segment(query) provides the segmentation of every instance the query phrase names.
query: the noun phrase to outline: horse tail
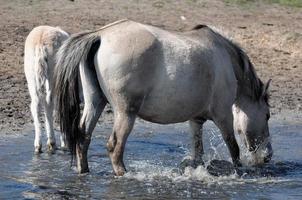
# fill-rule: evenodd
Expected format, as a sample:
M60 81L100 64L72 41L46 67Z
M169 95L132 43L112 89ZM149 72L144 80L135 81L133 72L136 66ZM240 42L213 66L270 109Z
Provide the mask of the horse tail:
M36 72L35 75L35 79L37 90L39 94L43 93L43 89L47 78L48 64L47 60L48 56L46 47L43 45L42 45L35 48L34 57L34 68Z
M95 32L83 32L74 35L68 38L59 49L57 55L57 61L55 69L54 78L54 92L56 97L55 102L57 113L57 117L59 121L62 134L68 145L73 157L76 152L76 146L77 142L84 139L84 135L79 128L80 116L81 113L80 108L79 83L79 63L83 60L87 61L87 57L95 56L89 54L95 54L96 50L91 51L91 48L95 46L96 42L99 48L100 38Z

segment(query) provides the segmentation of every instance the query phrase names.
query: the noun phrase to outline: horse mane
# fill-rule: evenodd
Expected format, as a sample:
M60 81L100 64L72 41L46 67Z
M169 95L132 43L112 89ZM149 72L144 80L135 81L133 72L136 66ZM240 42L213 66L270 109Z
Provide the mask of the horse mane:
M197 30L207 28L212 34L219 42L215 42L219 46L223 45L227 50L230 54L232 58L232 65L234 69L235 75L238 82L238 86L237 97L240 92L244 93L252 98L253 100L258 101L262 98L268 105L269 97L268 93L263 93L264 85L257 75L254 67L252 63L247 55L243 49L237 44L226 37L222 35L216 31L205 25L198 25L193 28L193 30Z
M270 96L266 93L263 94L264 85L263 83L257 75L254 66L245 52L238 44L236 44L228 39L227 39L233 47L236 52L238 56L238 65L233 65L233 67L240 67L243 73L237 74L236 75L237 79L239 80L239 84L243 83L248 85L250 89L250 95L254 100L258 101L262 98L264 98L265 102L268 103L269 97Z

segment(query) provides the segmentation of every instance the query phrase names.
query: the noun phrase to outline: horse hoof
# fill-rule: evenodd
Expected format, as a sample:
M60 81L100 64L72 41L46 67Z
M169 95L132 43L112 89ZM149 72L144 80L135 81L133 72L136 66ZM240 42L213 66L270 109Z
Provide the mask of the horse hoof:
M89 173L89 168L80 168L82 169L78 169L78 173L81 174L85 174Z
M37 155L43 153L42 150L42 146L37 146L36 148L35 146L35 151L33 152Z
M200 165L204 165L204 162L201 160L198 161L190 159L185 159L179 164L179 168L182 174L184 172L186 167L191 167L195 169L196 168Z
M65 151L64 152L69 150L70 149L66 146L61 146L60 149L61 151Z
M119 170L115 172L115 175L118 176L122 176L127 172L124 170Z
M238 160L236 160L236 162L235 160L233 164L235 168L242 167L242 165L240 161Z
M224 160L212 160L208 166L207 165L207 169L208 173L214 176L228 176L236 173L236 170L232 163Z
M113 169L116 176L123 176L126 172L126 170L123 164L121 165L119 165L113 166Z
M46 145L48 146L48 153L53 154L55 153L56 149L57 149L55 144L50 144Z

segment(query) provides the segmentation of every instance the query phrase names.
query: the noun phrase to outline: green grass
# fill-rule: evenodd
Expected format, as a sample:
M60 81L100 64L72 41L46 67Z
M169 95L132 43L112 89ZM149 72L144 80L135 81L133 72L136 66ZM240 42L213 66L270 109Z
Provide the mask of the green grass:
M295 7L302 7L302 0L225 0L226 3L230 3L243 4L241 5L248 4L257 2L270 3L276 3L282 5L290 6Z
M226 3L236 3L240 4L251 3L255 2L255 0L225 0Z
M297 7L302 7L302 0L269 0L274 3L278 3L282 5L285 5Z

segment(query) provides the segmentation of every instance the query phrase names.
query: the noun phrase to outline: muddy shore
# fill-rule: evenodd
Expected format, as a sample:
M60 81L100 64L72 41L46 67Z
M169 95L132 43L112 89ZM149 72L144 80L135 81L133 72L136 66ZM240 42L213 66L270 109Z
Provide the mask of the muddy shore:
M18 132L31 122L31 116L29 108L30 101L23 69L23 54L25 38L34 27L40 25L58 26L71 33L89 29L90 30L100 27L116 20L126 18L158 26L170 30L188 30L198 24L208 24L231 38L245 49L254 64L260 78L265 82L272 77L271 92L271 109L273 118L282 119L283 115L292 116L296 121L300 120L302 108L302 8L285 7L273 4L256 4L242 5L228 4L221 0L163 1L131 0L127 1L119 0L112 1L98 0L79 0L71 1L65 0L49 1L27 0L16 0L12 1L0 0L0 125L0 130L5 133Z

